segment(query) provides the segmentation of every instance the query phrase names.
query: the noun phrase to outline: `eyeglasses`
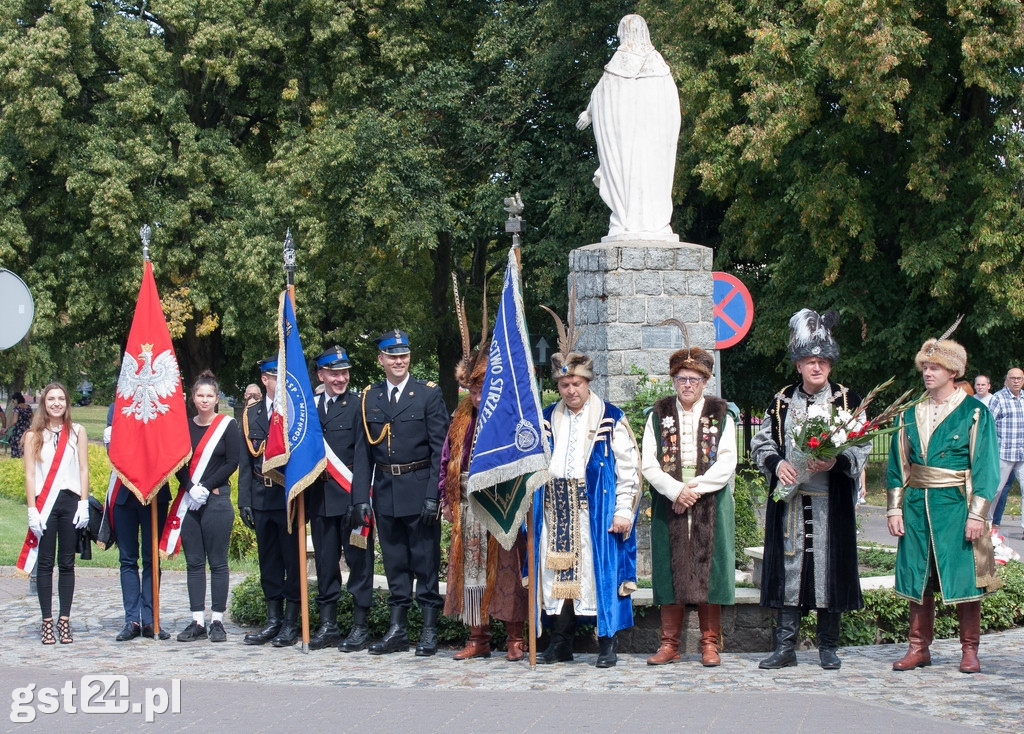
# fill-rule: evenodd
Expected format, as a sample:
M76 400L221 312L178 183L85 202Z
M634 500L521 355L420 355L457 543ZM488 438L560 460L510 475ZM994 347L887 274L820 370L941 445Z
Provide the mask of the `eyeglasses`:
M698 384L704 381L704 378L696 377L677 376L672 378L675 384L689 385L694 384Z

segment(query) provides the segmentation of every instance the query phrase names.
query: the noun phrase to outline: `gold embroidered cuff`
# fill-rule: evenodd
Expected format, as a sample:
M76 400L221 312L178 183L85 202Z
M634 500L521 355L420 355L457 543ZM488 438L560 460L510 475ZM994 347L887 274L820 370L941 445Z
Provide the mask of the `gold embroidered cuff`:
M990 500L985 499L976 494L973 494L970 499L968 510L969 514L973 514L979 516L979 519L983 520L987 519L990 506Z
M968 520L974 520L982 522L986 522L987 518L972 512L968 512Z
M902 515L902 507L905 491L903 487L896 487L887 490L887 510L890 511L887 516L894 510L898 510L900 515Z

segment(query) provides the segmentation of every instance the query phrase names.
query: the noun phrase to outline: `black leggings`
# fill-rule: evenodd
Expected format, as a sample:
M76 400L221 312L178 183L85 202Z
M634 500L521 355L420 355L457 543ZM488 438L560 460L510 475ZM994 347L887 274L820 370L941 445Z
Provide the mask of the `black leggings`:
M229 582L228 555L230 536L234 518L234 511L230 498L230 487L220 487L221 494L210 494L206 503L197 511L188 511L182 523L181 541L187 564L187 585L191 612L205 612L206 564L208 559L210 570L212 612L222 612L226 610Z
M58 578L59 612L60 617L69 617L75 588L75 575L74 566L77 547L77 531L74 524L74 519L81 497L73 491L65 489L59 492L46 523L46 528L39 542L37 560L37 589L42 618L47 619L52 617L52 596L54 563L56 558L59 571Z

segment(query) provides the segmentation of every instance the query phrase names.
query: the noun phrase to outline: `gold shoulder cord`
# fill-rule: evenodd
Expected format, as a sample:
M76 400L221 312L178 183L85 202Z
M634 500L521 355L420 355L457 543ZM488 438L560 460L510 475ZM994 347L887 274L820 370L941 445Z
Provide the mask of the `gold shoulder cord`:
M247 449L253 458L259 457L263 452L265 448L266 440L263 441L255 451L253 448L253 442L250 440L249 435L248 408L258 401L251 401L243 411L243 418L242 418L244 437Z
M365 403L366 397L372 386L368 386L362 394L361 401L361 405L362 417L365 434L371 446L375 446L382 442L386 437L388 440L388 453L390 456L390 423L386 424L377 438L373 440L367 421Z

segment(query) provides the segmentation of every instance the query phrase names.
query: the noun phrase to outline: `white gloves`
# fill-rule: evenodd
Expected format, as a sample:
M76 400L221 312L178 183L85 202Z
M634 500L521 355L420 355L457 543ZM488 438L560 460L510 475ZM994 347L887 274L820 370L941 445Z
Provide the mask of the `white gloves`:
M111 440L112 426L107 426L103 432L103 442L106 447L109 447Z
M86 499L79 501L77 510L73 520L76 528L80 530L87 527L90 518L89 501Z
M206 502L210 493L202 484L196 484L189 490L185 500L189 510L199 510Z
M46 527L43 523L40 515L35 505L28 507L28 525L29 529L37 538L41 538Z
M210 493L208 489L201 484L195 484L189 491L190 497L200 506L206 503Z

